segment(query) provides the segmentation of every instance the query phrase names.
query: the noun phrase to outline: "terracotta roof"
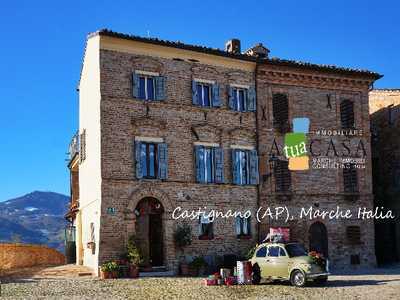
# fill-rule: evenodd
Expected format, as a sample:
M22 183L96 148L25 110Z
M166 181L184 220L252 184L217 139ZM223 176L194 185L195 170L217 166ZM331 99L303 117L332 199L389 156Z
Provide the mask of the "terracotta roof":
M274 65L301 68L311 70L324 71L332 73L336 73L350 75L366 76L376 80L384 76L368 70L346 68L333 65L316 64L305 62L275 58L256 58L242 53L238 54L230 53L220 49L195 45L186 44L179 41L171 41L154 38L149 38L133 35L115 32L108 29L102 29L88 35L90 37L96 35L106 36L142 42L164 46L187 50L199 52L242 60Z

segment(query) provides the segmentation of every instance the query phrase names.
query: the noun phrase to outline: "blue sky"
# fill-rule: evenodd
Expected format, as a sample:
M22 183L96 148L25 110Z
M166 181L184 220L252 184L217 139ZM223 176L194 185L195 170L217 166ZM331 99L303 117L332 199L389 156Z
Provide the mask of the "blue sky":
M258 42L262 42L271 49L271 56L358 68L367 68L386 75L376 83L376 87L399 88L400 52L400 22L397 13L400 7L396 1L381 0L377 2L341 0L331 1L195 1L81 1L16 1L3 2L0 13L1 46L0 51L0 95L2 104L0 114L1 151L0 160L0 201L36 190L47 190L69 194L69 177L65 162L67 146L77 126L77 88L86 34L102 27L138 35L156 37L222 48L226 40L233 37L241 38L243 50Z

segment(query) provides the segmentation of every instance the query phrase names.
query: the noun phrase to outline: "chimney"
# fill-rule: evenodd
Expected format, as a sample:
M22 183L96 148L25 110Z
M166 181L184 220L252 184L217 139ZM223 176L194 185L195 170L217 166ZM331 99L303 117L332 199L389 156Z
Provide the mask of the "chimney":
M225 51L229 53L236 54L240 54L241 52L240 40L238 39L230 39L232 40L228 40L225 44Z
M263 45L262 43L259 43L244 52L246 53L244 54L258 58L268 58L268 53L269 55L270 50L264 46Z

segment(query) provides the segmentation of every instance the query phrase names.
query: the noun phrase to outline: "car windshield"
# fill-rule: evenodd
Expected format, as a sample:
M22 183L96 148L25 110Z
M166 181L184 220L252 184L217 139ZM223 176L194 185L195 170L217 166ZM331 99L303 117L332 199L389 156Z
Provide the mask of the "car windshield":
M306 250L303 245L299 244L289 244L285 245L286 250L289 256L292 257L306 256L308 255Z

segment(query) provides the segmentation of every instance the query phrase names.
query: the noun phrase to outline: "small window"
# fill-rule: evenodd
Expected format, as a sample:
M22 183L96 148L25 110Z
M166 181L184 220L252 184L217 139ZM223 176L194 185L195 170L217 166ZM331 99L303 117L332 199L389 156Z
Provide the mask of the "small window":
M213 231L213 220L212 220L206 216L202 216L200 217L199 218L199 239L212 239L214 238Z
M139 79L139 95L138 95L140 99L151 100L155 100L155 89L154 78L151 76L141 76L140 74Z
M343 100L340 104L340 111L341 123L342 129L352 129L355 127L354 106L353 102L349 100L345 99L347 100Z
M270 246L268 249L268 256L271 257L278 257L279 255L279 251L280 247L276 246Z
M95 228L94 223L90 223L90 242L95 242Z
M285 250L281 247L279 247L279 256L282 257L286 257L287 256Z
M289 169L288 168L288 161L284 160L277 160L275 163L274 171L275 181L276 191L279 192L283 192L290 191L291 183L291 174Z
M251 229L250 217L247 218L238 216L237 218L236 216L236 222L235 226L236 234L238 237L245 236L250 236L251 234L250 228Z
M80 134L79 143L80 149L79 158L81 163L86 160L86 129L83 129L82 133Z
M361 241L361 234L360 227L358 226L349 226L346 228L346 232L347 240L348 240L350 244L359 244Z
M256 257L266 257L267 249L267 247L261 247L261 248L257 250Z
M358 192L358 182L357 169L355 165L355 164L350 163L345 165L343 169L343 176L344 192L353 193Z
M153 178L153 179L157 177L157 170L158 166L157 161L157 144L151 143L141 143L141 156L140 154L141 159L142 173L144 178Z
M247 111L247 89L239 88L233 88L233 92L234 110L236 111L243 112Z
M199 106L207 107L211 107L212 106L211 97L211 86L210 84L202 83L197 83L197 98L198 96L197 102Z
M232 169L233 183L239 185L247 185L258 184L258 156L256 150L250 150L232 149Z
M273 100L272 98L273 106L273 125L275 129L282 133L285 133L289 131L289 112L288 99L287 95L278 93L273 95Z
M222 148L214 147L196 146L195 149L196 171L196 178L197 182L204 183L223 183L223 152Z

